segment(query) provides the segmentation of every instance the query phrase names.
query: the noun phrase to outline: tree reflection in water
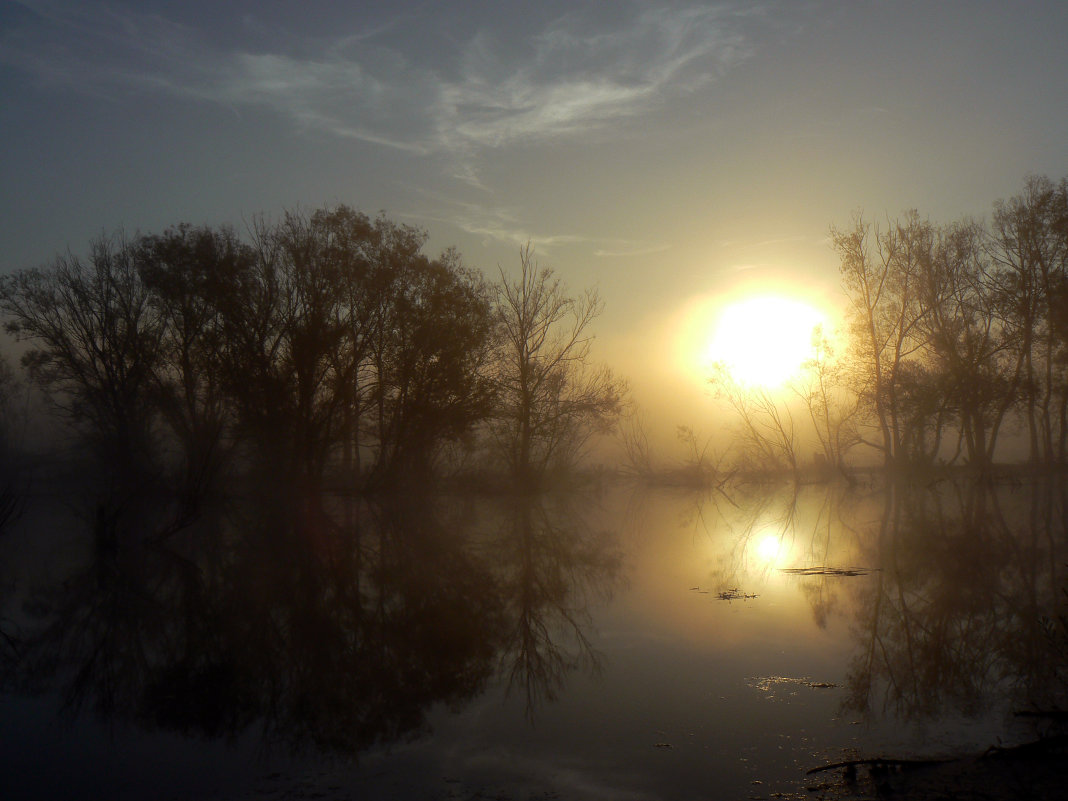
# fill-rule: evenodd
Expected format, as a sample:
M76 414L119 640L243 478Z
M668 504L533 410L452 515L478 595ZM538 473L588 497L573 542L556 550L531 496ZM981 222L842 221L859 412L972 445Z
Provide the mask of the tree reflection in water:
M601 658L586 635L591 625L589 607L592 600L607 600L620 569L621 557L607 532L596 532L586 524L581 507L564 499L559 508L550 509L545 501L520 496L511 505L511 529L496 545L507 624L501 657L511 690L517 689L525 695L527 718L533 721L537 703L554 700L568 673L583 667L596 672L601 668Z
M1062 707L1066 699L1063 610L1066 486L1062 477L1012 487L946 483L923 489L893 486L886 491L884 514L876 537L869 540L869 557L882 568L864 594L857 623L858 650L849 674L849 708L861 712L890 712L905 718L927 717L950 711L977 716L992 703L1009 703L1021 709Z
M758 721L744 731L766 751L748 751L778 776L801 764L890 747L929 756L928 730L953 755L981 744L1027 742L1050 727L999 715L1017 710L1056 711L1068 703L1068 635L1065 624L1068 477L1005 485L954 482L730 489L685 514L700 536L678 523L679 510L693 498L672 496L641 524L642 509L626 510L643 535L627 539L637 576L609 615L628 614L626 633L599 645L593 629L599 605L620 588L622 554L614 531L601 531L589 521L610 517L583 495L510 499L400 498L388 503L282 493L234 499L181 531L149 504L87 514L80 528L78 563L32 594L11 593L2 611L12 621L19 597L24 613L9 629L17 646L0 670L11 709L13 695L60 696L67 713L212 740L265 739L270 754L352 755L423 735L435 720L440 736L419 745L434 778L466 765L479 782L487 743L500 744L500 759L528 756L546 742L547 759L597 760L604 751L583 751L602 729L606 709L620 709L611 751L622 754L599 778L634 764L637 783L703 782L710 748L728 774L739 735L731 728L741 713ZM676 656L677 694L637 703L627 695L629 678L663 659L663 649ZM641 762L659 720L682 721L695 733L691 756L679 745L670 769L658 753ZM728 695L764 668L814 693L765 703L759 692ZM566 693L569 677L608 666L605 695ZM438 722L436 711L465 708L481 693L513 696L493 714L476 704L468 717ZM705 590L734 586L751 597L733 607L687 591L699 581ZM800 722L816 731L784 758L781 738ZM700 626L685 631L685 649L670 637L680 614L693 614ZM962 716L973 718L970 734L954 735ZM521 721L519 709L539 724L535 734ZM729 779L747 787L752 775L743 771ZM513 794L526 777L499 783ZM581 740L560 740L577 723ZM541 773L528 786L553 788ZM759 544L770 537L779 547L762 551ZM777 653L764 667L770 638ZM878 725L851 727L858 716ZM379 750L360 764L377 764Z
M354 754L372 745L420 735L427 728L426 714L436 704L458 707L483 690L499 670L525 692L529 717L537 703L553 698L570 670L598 665L588 637L587 599L608 593L620 566L609 536L589 533L579 515L535 501L518 501L501 515L506 523L480 543L470 521L446 503L407 499L379 505L347 498L276 494L233 502L185 529L159 536L163 524L144 514L102 512L85 527L85 558L61 585L37 589L31 605L42 611L34 629L20 632L19 657L4 666L4 689L30 695L61 694L64 711L186 734L231 739L260 728L267 743L291 750Z
M806 570L798 586L821 630L836 613L851 619L855 648L846 679L848 694L843 707L852 714L916 721L953 713L975 718L994 710L1061 710L1068 704L1068 587L1065 549L1068 544L1068 476L1050 476L1002 484L964 479L922 483L877 481L871 486L744 487L702 498L690 515L710 532L729 532L721 560L712 575L712 588L739 587L753 592L779 570ZM754 555L762 538L774 538L788 556L764 563Z

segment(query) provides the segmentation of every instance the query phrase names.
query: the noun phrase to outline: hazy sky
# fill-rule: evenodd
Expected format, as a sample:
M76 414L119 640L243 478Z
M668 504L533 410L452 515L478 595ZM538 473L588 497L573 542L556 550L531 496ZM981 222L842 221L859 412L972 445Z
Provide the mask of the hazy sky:
M654 389L677 398L700 391L680 377L672 344L682 317L741 285L768 284L836 303L837 265L826 239L830 223L846 224L856 208L884 218L914 206L938 221L988 214L993 200L1016 193L1029 173L1068 176L1068 4L1061 2L786 2L709 4L617 2L296 3L267 0L100 3L89 0L0 2L0 270L41 264L68 247L78 252L101 230L156 231L178 222L237 224L257 213L341 202L427 228L434 251L456 244L467 262L489 274L516 266L518 247L526 241L575 288L597 284L607 308L598 326L600 356L633 379L639 399L656 406Z

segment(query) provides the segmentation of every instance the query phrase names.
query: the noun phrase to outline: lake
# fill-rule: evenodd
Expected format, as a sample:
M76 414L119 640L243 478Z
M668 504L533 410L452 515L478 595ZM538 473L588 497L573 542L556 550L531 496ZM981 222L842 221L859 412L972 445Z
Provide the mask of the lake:
M68 495L42 493L29 499L24 516L0 535L0 773L4 798L767 799L865 797L895 789L903 797L933 797L933 784L981 774L984 792L1040 795L1063 774L1047 754L1021 772L1014 746L1039 740L1057 746L1068 683L1066 611L1068 484L1062 476L983 486L966 480L888 485L874 476L854 485L742 486L704 492L626 487L536 498L400 498L380 505L338 497L234 499L177 526L163 504L146 502L115 509ZM907 762L807 773L831 763L871 759L954 760L919 777Z

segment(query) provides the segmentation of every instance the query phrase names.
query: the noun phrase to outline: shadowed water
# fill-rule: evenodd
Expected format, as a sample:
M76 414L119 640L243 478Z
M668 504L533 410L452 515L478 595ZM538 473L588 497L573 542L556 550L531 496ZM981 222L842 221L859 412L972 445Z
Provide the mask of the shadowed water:
M517 499L400 499L384 505L327 496L240 498L178 527L159 504L111 509L65 497L31 497L25 516L0 536L0 614L2 661L0 752L8 797L213 798L753 798L863 795L873 789L833 772L807 776L812 767L859 758L958 758L1056 733L1066 689L1065 566L1067 484L1047 479L995 486L943 481L928 486L746 487L710 494L614 489L603 494Z

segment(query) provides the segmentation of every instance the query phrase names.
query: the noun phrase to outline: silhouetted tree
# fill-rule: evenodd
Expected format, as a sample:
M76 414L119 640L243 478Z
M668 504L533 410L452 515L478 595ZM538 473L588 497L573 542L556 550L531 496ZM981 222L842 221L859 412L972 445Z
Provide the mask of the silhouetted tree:
M901 436L901 463L917 467L934 465L938 460L947 436L951 433L953 423L959 420L959 408L954 401L958 394L953 391L949 377L941 366L929 358L905 360L898 368L895 394L899 412ZM964 440L962 431L954 455L946 461L953 464L960 455Z
M620 443L623 451L624 467L632 476L640 478L650 478L653 474L653 460L647 428L647 418L640 408L631 405L622 420L618 433Z
M488 290L480 276L464 267L455 251L449 251L434 261L418 255L399 266L382 329L391 334L376 351L376 399L380 421L378 458L374 466L377 475L426 476L441 445L465 436L477 422L484 420L491 412L492 385L485 372L493 344L493 324Z
M150 302L149 292L137 270L134 246L122 234L93 241L87 260L71 254L57 258L51 267L25 270L0 278L0 309L7 317L6 330L33 345L22 358L31 376L76 427L94 443L97 453L127 477L139 476L153 459L155 411L153 400L154 375L159 359L164 325Z
M982 469L991 465L1001 426L1013 398L1003 358L1009 346L996 312L996 298L991 268L984 245L985 232L976 222L964 221L937 229L936 240L922 277L923 304L926 312L919 322L936 370L944 378L936 385L944 400L956 413L969 464Z
M622 411L625 384L606 368L593 366L590 356L591 340L590 325L604 307L593 289L576 297L569 294L550 268L539 267L529 244L520 250L520 273L517 280L509 279L501 269L494 311L503 336L496 371L498 406L495 432L514 478L523 486L535 485L552 462L572 464L592 434L611 430Z
M796 473L799 467L798 442L793 416L789 405L775 396L767 388L747 386L736 379L725 365L717 364L709 380L715 397L728 405L737 417L740 433L738 439L741 449L740 457L743 465L762 471L787 469Z
M144 236L138 244L136 257L140 277L151 294L151 304L162 325L159 358L155 366L156 398L162 417L174 435L180 451L180 489L191 501L213 484L231 446L232 407L227 396L220 353L224 347L223 322L218 302L223 290L238 274L249 271L255 254L228 229L195 228L184 223L157 236Z
M231 249L228 263L212 265L209 253L197 269L209 271L215 280L202 286L205 313L209 315L216 349L209 366L227 396L235 434L265 474L318 485L328 464L339 458L349 474L362 449L370 453L369 481L395 481L412 470L427 470L440 443L463 435L489 412L489 390L481 371L492 341L488 294L479 276L463 267L453 252L431 260L420 252L427 236L422 232L340 206L311 213L288 212L278 224L257 220L250 246L217 241Z
M18 519L24 509L29 478L16 456L21 442L16 427L21 421L15 407L16 398L19 393L20 384L6 358L0 353L0 535L10 525Z
M882 451L887 467L905 462L906 430L900 394L900 376L906 363L922 357L926 343L919 326L926 312L920 288L923 277L930 263L935 234L932 225L913 211L881 230L857 215L849 230L831 229L833 246L839 256L843 284L851 304L852 342L855 352L857 391L874 417L879 436L877 440L867 442Z
M812 331L813 352L811 358L805 361L800 377L792 383L792 389L802 400L808 412L825 460L828 465L844 470L846 453L858 442L857 426L858 396L847 387L846 367L820 325Z
M130 242L120 236L94 242L88 260L61 256L52 267L16 273L0 282L0 304L10 332L34 345L24 360L36 381L113 463L129 476L142 476L153 457L172 469L181 495L191 503L213 485L227 462L266 478L318 488L328 467L339 467L346 480L378 486L427 477L445 450L463 442L495 411L497 433L512 446L510 461L518 475L540 475L551 461L572 461L592 433L610 429L621 410L623 385L605 369L590 365L588 325L602 308L594 292L568 298L548 271L539 271L524 250L522 280L493 290L450 249L434 259L422 253L427 233L380 217L374 220L343 205L311 212L287 211L280 221L254 220L246 243L229 230L184 225ZM509 332L509 347L499 347L501 332Z
M1056 184L1044 177L1030 177L1021 194L995 204L993 220L993 256L999 268L1000 307L1008 333L1016 346L1016 360L1011 377L1013 386L1021 389L1023 412L1028 428L1030 461L1048 463L1066 458L1064 443L1068 442L1068 435L1062 422L1068 401L1068 392L1062 366L1068 319L1058 312L1063 301L1063 288L1068 277L1068 179Z

